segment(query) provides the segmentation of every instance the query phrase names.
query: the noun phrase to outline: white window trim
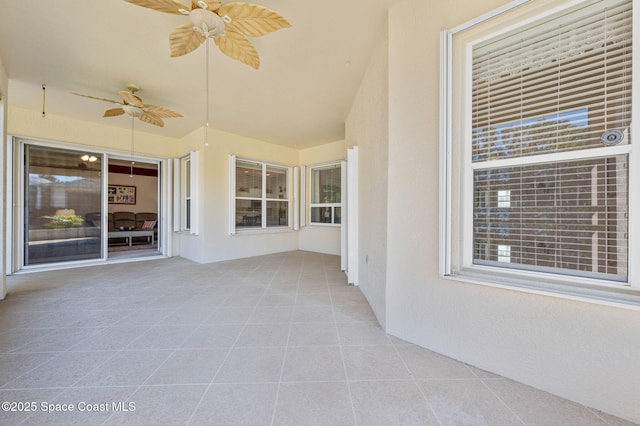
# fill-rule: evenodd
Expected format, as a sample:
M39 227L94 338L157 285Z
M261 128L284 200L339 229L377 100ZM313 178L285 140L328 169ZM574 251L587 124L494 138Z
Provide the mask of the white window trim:
M510 20L511 24L504 27L504 32L540 18L539 4L546 4L548 15L584 2L587 0L545 1L517 0L457 27L441 31L440 56L441 60L440 79L440 147L439 164L441 172L439 195L439 245L440 249L439 272L441 277L452 280L532 293L636 310L640 310L640 268L632 261L640 250L640 195L633 185L640 181L640 161L638 132L640 128L637 118L631 121L632 144L623 150L636 146L629 154L629 190L628 285L622 286L604 280L556 275L531 271L521 272L514 270L476 265L469 266L464 254L454 253L455 247L467 245L472 236L454 237L465 233L464 219L454 215L453 205L468 194L460 194L460 177L454 176L456 169L453 160L455 150L453 116L454 101L453 84L453 36L458 33L502 15L516 12L519 16L517 21ZM640 97L635 89L631 103L634 117L640 114ZM633 7L634 33L640 33L640 8ZM640 66L636 65L633 69L634 90L640 80ZM634 64L639 64L640 43L633 43ZM461 167L472 167L469 163Z
M306 197L307 189L306 184L307 166L303 165L300 169L300 189L301 187L300 196L300 206L302 206L302 210L300 215L300 220L299 224L301 228L306 227Z
M173 223L172 228L173 232L179 232L181 229L181 216L180 212L181 196L180 197L181 191L181 158L173 158L173 201L174 199L173 208Z
M174 210L173 231L192 235L196 236L199 235L199 209L198 205L199 191L199 151L191 151L190 153L179 158L174 159L174 201ZM190 228L185 227L186 222L185 213L183 210L183 203L184 199L183 194L184 181L187 177L190 181ZM190 160L190 177L183 176L182 163L187 160Z
M335 208L337 207L341 208L343 203L310 203L309 206L309 217L311 217L311 213L310 210L313 208L331 208L331 222L309 222L309 226L318 227L328 227L337 228L342 225L339 223L334 223L335 217Z
M199 151L190 151L190 186L191 216L189 233L192 235L199 235L199 215L199 196L200 192L199 183L199 167L200 163L199 156Z
M102 264L106 261L115 263L145 260L150 258L144 257L132 259L123 258L122 260L108 256L107 215L102 216L102 227L105 233L103 240L103 249L101 258L83 260L30 265L24 265L24 233L18 230L24 229L24 208L25 204L24 191L26 185L25 176L24 153L26 145L61 149L75 151L90 151L102 154L103 170L108 170L109 159L129 159L132 152L65 141L58 141L18 135L7 135L7 154L6 171L8 178L6 208L9 213L6 217L7 233L6 249L7 271L14 273L55 270L73 268L78 266ZM159 172L158 179L159 218L163 220L157 225L160 231L158 243L162 257L156 257L160 259L170 255L172 248L171 239L163 236L169 234L171 219L171 189L170 184L171 158L136 152L135 159L146 162L157 163ZM109 183L107 178L102 181L102 193L106 194ZM105 195L102 200L102 210L108 213L108 202Z
M299 210L299 199L297 195L299 184L299 176L298 167L289 165L244 157L239 157L235 155L229 155L229 235L274 233L294 231L298 230L299 226L296 210ZM245 161L263 164L262 185L262 205L262 217L266 218L267 201L283 201L285 200L266 197L266 175L264 171L267 166L273 166L287 169L287 184L290 189L287 194L288 210L288 225L284 226L267 226L266 219L262 221L262 226L237 230L235 221L236 211L235 207L237 198L241 199L244 197L236 197L236 165L237 161Z
M341 228L341 223L333 223L333 217L331 223L327 223L311 222L311 207L331 207L332 217L335 211L335 207L341 207L341 222L345 220L345 211L346 183L344 179L345 175L345 160L339 160L313 164L303 166L305 173L309 175L305 177L307 186L304 187L305 191L304 192L309 194L308 199L308 203L305 207L306 225L310 227L319 228L325 227L332 228ZM312 190L311 186L313 181L311 178L311 174L314 169L326 167L329 166L341 166L341 202L337 203L312 203Z
M299 230L300 226L299 202L299 192L300 194L299 185L300 185L299 178L299 167L293 167L293 193L290 198L293 198L293 206L292 210L293 220L293 230Z

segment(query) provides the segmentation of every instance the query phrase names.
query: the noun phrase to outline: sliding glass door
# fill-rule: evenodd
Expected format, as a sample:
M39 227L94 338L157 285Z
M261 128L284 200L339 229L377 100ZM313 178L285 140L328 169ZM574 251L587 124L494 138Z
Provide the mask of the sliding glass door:
M103 185L102 154L97 153L63 149L25 144L24 149L24 266L31 265L102 258L102 191Z

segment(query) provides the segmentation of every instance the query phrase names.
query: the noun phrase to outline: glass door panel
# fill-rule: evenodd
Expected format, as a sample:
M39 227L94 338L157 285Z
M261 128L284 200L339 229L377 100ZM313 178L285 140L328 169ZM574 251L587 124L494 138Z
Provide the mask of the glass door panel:
M29 265L102 258L101 220L102 215L102 154L76 151L25 144L25 209L24 264Z

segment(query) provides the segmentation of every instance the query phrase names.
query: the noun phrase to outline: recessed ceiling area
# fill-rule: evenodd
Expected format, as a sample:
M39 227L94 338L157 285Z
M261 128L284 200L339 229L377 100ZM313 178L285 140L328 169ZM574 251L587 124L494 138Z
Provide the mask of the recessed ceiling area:
M171 58L168 39L171 31L185 21L185 16L166 14L118 0L24 2L20 0L3 0L0 11L0 56L10 80L8 98L10 106L38 110L42 108L42 83L46 84L46 112L128 129L131 125L128 115L102 118L108 103L73 95L72 92L119 101L118 92L133 83L141 88L137 94L146 103L163 106L180 113L185 117L166 119L163 129L144 123L136 124L136 130L178 138L204 126L207 120L206 71L206 49L204 45L183 56ZM293 25L261 37L250 38L260 56L260 68L256 70L226 56L212 43L209 52L209 125L224 131L296 148L304 148L344 139L344 122L367 65L373 47L386 31L387 9L402 0L364 0L309 2L294 0L265 0L255 2L275 10Z

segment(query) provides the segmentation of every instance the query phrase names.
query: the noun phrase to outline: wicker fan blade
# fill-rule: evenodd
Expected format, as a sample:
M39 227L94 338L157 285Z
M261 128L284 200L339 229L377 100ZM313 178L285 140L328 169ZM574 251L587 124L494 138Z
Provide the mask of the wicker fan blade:
M263 6L238 2L233 2L222 5L217 13L221 16L228 15L231 19L231 23L227 24L227 28L232 29L247 36L261 36L277 30L291 26L287 19L276 12Z
M144 107L147 113L156 117L165 118L183 117L183 115L177 112L171 110L167 108L155 105L145 104Z
M108 102L116 104L121 104L121 102L103 98L87 95L76 93L72 93L72 94L96 100Z
M105 111L103 117L110 117L122 115L125 113L123 108L119 107L120 108L116 108L110 109Z
M181 14L180 9L187 10L187 11L191 10L190 7L177 0L124 0L130 3L143 7L166 13L175 14Z
M159 118L147 113L143 113L138 117L141 121L154 125L161 127L165 126L164 125L163 121Z
M221 0L204 0L204 2L208 5L207 9L211 11L216 11L220 8L221 4ZM199 8L198 2L197 0L193 0L192 3L192 9Z
M119 91L119 95L123 100L125 104L135 106L141 109L144 105L139 97L128 91Z
M194 50L198 47L205 41L205 37L193 30L193 24L190 22L177 26L171 33L169 38L171 51L171 57L175 57L184 55Z
M227 28L225 36L214 37L214 41L223 53L232 58L240 61L257 69L259 68L260 62L259 56L253 44L242 34Z

